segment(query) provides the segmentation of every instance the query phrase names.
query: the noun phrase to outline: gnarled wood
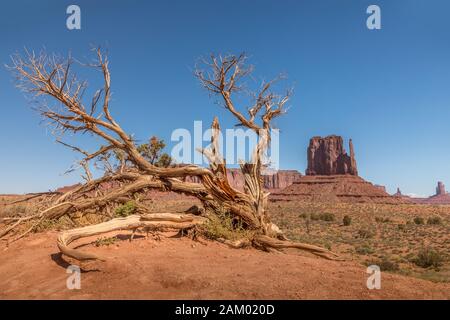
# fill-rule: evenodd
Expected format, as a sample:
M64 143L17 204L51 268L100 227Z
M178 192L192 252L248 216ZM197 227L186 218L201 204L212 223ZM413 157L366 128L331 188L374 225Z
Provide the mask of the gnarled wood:
M35 222L21 237L32 231L37 224L44 219L57 219L65 215L72 216L79 212L106 212L110 215L112 206L146 193L151 188L188 194L197 197L206 208L216 213L224 209L254 234L253 245L267 249L296 248L306 250L318 255L333 256L328 250L314 246L287 241L279 228L271 222L267 207L268 193L262 189L261 171L266 165L264 155L270 143L271 120L285 113L285 106L291 94L279 95L271 91L273 81L263 84L253 95L253 102L246 115L237 108L235 96L242 91L245 78L250 76L253 68L245 64L246 55L218 57L213 55L202 63L208 70L196 69L195 74L209 94L218 96L224 107L239 121L238 125L251 130L257 134L259 140L249 162L240 164L245 182L243 192L233 188L228 180L225 160L219 152L219 120L215 118L212 125L211 148L201 152L209 159L209 168L192 165L165 167L156 167L140 153L133 137L125 132L112 115L109 108L111 93L111 78L108 58L98 49L96 53L97 64L87 65L100 71L104 82L103 88L96 91L91 100L84 99L83 95L87 87L87 81L79 81L73 72L73 58L63 59L27 51L25 59L19 55L13 56L11 68L17 77L19 87L41 102L36 109L58 136L57 141L84 156L78 163L85 171L86 183L61 196L47 208L32 216ZM203 222L205 218L186 215L181 216L172 214L146 215L146 209L139 205L137 212L145 214L121 218L95 225L63 232L58 238L58 246L62 253L80 260L97 259L95 255L68 248L69 244L77 239L120 229L133 229L141 227L165 227L178 229L191 228ZM109 151L119 152L123 155L119 169L114 173L109 165L104 177L94 180L90 171L89 162L107 158ZM102 145L90 152L59 140L64 133L79 134L89 133L102 141ZM8 220L15 223L0 233L3 237L26 220ZM198 176L202 184L190 183L183 180L188 176ZM58 103L53 105L39 99L49 97ZM233 243L226 241L229 245L242 246L246 241ZM111 188L104 190L101 186L111 183Z
M65 255L80 261L91 260L106 260L94 254L70 248L69 244L78 239L102 234L118 230L134 230L140 228L163 229L174 229L179 230L192 228L205 222L205 218L193 215L166 213L156 213L144 215L133 215L123 218L118 218L102 223L61 232L57 239L57 244L60 251Z

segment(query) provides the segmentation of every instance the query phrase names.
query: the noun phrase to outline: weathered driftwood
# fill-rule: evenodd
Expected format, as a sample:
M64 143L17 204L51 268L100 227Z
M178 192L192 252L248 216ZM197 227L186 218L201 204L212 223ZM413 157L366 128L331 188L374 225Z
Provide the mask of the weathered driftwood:
M135 230L141 228L149 228L153 230L166 229L184 230L192 228L205 222L205 218L199 216L183 214L163 213L154 213L156 214L138 215L133 215L122 218L118 218L102 223L61 232L57 239L57 244L60 251L67 256L82 261L87 260L104 259L94 254L70 248L69 245L74 241L81 238L90 237L118 230Z

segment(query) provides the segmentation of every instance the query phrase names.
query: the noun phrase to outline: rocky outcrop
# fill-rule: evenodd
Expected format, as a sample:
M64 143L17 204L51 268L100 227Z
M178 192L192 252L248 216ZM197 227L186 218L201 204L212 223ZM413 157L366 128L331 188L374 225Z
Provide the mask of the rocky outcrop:
M347 154L343 145L343 137L332 135L324 138L320 137L315 137L311 138L307 151L308 166L306 171L306 175L337 175L348 174L357 176L358 174L352 141L350 138L349 145L350 155Z
M403 195L399 187L397 187L396 193L392 195L395 196L399 197L403 196Z
M436 189L436 195L445 195L446 193L445 188L445 184L444 186L443 182L439 181L437 186Z
M294 170L280 170L273 174L263 175L263 182L264 188L269 189L280 189L285 188L291 185L295 182L299 181L301 175L298 171Z

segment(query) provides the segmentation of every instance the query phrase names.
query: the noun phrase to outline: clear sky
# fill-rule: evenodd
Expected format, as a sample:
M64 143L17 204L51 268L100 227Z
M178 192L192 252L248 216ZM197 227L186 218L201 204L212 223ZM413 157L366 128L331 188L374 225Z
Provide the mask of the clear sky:
M393 193L398 185L403 192L424 195L432 194L438 179L450 186L450 24L448 20L449 0L375 0L215 1L211 0L147 1L30 1L3 1L0 5L0 61L2 65L9 62L9 56L25 47L38 50L44 47L49 51L65 54L70 50L75 57L87 57L91 45L103 45L109 49L114 97L111 107L113 114L126 130L143 139L155 134L169 141L174 128L193 128L194 119L209 124L215 114L219 115L224 127L230 127L234 122L226 112L215 105L193 77L192 68L197 58L210 52L223 53L244 51L250 54L258 76L270 78L281 72L287 73L295 89L289 114L275 123L281 130L281 168L306 171L306 147L311 136L334 134L353 139L360 175L373 183L385 185ZM48 190L78 181L78 175L62 175L76 157L71 151L55 143L28 104L22 93L15 89L11 75L3 66L0 70L0 193L18 193ZM70 32L66 27L66 9L69 4L79 4L82 12L82 30ZM381 7L382 30L368 30L366 26L366 9L372 3Z

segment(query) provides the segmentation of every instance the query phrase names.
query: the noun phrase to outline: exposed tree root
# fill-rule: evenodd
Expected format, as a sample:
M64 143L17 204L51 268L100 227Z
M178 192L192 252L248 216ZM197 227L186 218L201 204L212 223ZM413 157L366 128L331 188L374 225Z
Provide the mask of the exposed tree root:
M140 228L154 231L163 229L186 230L191 229L204 223L206 218L189 214L157 213L140 216L138 215L132 215L125 218L117 218L103 223L70 230L62 232L58 237L57 242L58 247L63 254L80 261L93 260L98 260L105 261L105 259L94 254L69 248L70 243L78 239L97 235L119 230L133 230L133 235L136 230ZM233 248L242 248L252 246L263 249L270 252L278 252L284 248L294 248L304 250L327 259L334 260L338 260L338 255L326 249L312 245L307 244L275 239L267 236L259 235L252 239L241 239L236 241L232 241L221 238L217 240Z
M329 250L313 245L302 243L294 242L286 240L280 240L266 236L261 235L254 238L253 241L254 245L265 248L279 249L288 248L294 248L310 252L315 255L331 260L341 260L337 254Z
M166 213L157 213L155 214L149 214L141 216L137 215L132 215L125 218L117 218L103 223L65 231L60 234L57 239L57 245L61 252L65 255L81 261L90 260L100 260L104 261L104 259L93 254L69 248L70 243L78 239L86 237L93 236L118 230L135 230L139 228L147 228L152 230L165 229L177 229L175 230L189 229L201 224L205 221L205 218L193 215Z

